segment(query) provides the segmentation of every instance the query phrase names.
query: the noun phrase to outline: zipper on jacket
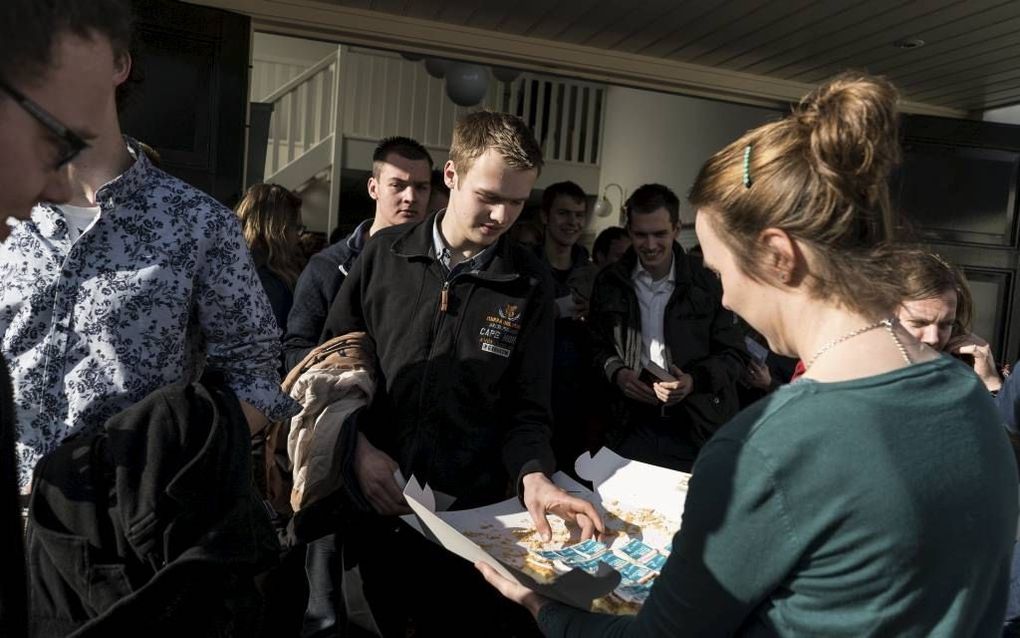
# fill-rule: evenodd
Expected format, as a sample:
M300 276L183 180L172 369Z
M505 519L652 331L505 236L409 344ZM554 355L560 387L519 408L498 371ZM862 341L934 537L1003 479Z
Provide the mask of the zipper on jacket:
M419 414L424 414L429 384L426 380L430 379L435 346L440 329L449 307L449 288L453 278L446 278L443 283L440 293L439 305L434 315L430 331L428 336L427 353L424 364L423 381L420 385L417 408ZM419 447L420 438L423 433L419 428L414 435L416 448ZM434 437L434 432L428 435Z

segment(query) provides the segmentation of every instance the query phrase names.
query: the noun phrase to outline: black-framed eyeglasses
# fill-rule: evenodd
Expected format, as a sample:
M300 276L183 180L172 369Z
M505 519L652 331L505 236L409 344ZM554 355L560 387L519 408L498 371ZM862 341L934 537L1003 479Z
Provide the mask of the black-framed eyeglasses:
M0 79L0 89L8 94L18 105L58 139L61 145L55 168L59 169L76 158L80 153L88 147L88 143L31 99L27 97L19 91Z

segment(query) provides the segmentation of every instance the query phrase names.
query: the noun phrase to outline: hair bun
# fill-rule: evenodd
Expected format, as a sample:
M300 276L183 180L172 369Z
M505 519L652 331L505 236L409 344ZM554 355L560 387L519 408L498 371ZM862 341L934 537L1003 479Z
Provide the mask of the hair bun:
M877 185L886 181L891 170L899 161L898 117L896 105L899 96L893 85L884 79L855 73L843 73L804 97L794 114L809 136L809 160L814 170L842 194L870 208L875 203L869 200Z

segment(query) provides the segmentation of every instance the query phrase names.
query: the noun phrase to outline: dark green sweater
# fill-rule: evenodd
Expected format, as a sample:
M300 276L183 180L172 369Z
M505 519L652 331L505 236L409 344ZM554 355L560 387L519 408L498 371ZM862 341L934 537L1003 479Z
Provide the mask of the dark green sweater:
M944 358L861 380L833 383L803 381L782 388L735 417L704 448L694 468L681 531L675 536L672 554L641 613L635 617L596 615L551 602L542 609L538 623L548 636L639 636L770 635L793 636L991 636L1001 633L1017 517L1016 467L993 403L977 377L960 363Z

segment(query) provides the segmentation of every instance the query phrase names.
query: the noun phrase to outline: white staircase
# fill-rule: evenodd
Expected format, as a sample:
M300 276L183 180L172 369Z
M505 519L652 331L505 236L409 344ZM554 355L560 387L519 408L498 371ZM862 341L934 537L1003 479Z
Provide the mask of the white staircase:
M317 178L330 184L329 218L324 227L328 233L335 226L340 197L340 172L345 168L371 170L371 152L380 139L397 134L415 138L430 150L438 167L446 161L455 120L471 110L484 109L511 112L527 120L542 145L546 163L539 186L566 179L574 180L590 193L599 193L599 167L606 89L604 85L525 73L509 84L490 78L488 93L480 105L468 108L455 105L446 95L443 81L427 75L422 62L411 62L394 53L342 46L258 101L272 104L264 179L298 191Z

